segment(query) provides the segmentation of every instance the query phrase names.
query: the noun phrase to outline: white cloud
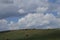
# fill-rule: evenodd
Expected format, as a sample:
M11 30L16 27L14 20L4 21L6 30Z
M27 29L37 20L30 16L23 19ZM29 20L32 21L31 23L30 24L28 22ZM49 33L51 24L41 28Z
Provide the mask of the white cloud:
M7 30L8 30L8 27L7 22L8 24L7 20L3 19L1 19L0 22L0 31Z
M0 22L0 24L7 24L7 21L5 19L1 19Z
M57 7L56 11L57 9L57 16L60 17L60 6L58 7Z
M43 12L47 10L49 5L47 4L49 4L48 1L49 0L16 0L15 2L15 6L16 5L20 8L25 10L25 11L29 13L30 12L35 11L40 12L38 11Z
M60 0L53 0L53 3L52 1L50 2L49 3L49 7L47 13L48 11L53 14L58 14L55 16L60 17Z
M40 27L44 25L47 25L50 24L50 21L54 19L54 16L52 16L52 14L46 14L46 15L38 13L37 14L29 14L23 18L21 18L19 21L20 24L22 24L20 26L22 25L22 26L25 26L25 27L32 28L33 27L34 28L35 25L37 29L39 25ZM49 19L49 18L51 18ZM50 19L52 19L50 20ZM50 17L51 16L51 17Z
M59 26L55 26L55 25L50 25L51 22L53 22L54 24L56 24L56 25L59 24L60 22L58 22L59 19L54 16L53 14L46 14L46 15L39 13L32 14L31 13L26 16L24 18L19 19L19 21L16 23L11 24L12 26L11 27L13 29L16 28L16 29L25 29L25 28L42 28L43 29L45 28L47 29L47 28L50 28L51 27L51 28L54 28L54 26L55 26L55 28ZM46 26L44 26L45 24ZM58 23L56 24L56 23ZM50 26L48 27L48 26Z
M43 12L47 10L46 8L48 8L48 5L49 3L48 3L48 0L0 0L0 20L1 18L7 18L7 17L11 17L11 15L14 16L14 17L18 15L22 16L21 15L24 15L25 16L25 14L28 14L28 13L33 13L33 12L36 12L37 8L40 8L40 10L39 10L41 12L41 10L46 9L46 10L42 11ZM22 14L23 12L24 14ZM44 7L42 8L42 7ZM10 13L10 12L12 12ZM18 12L20 12L18 13ZM4 12L3 11L4 11ZM20 14L19 14L20 13Z
M49 0L15 0L15 4L19 6L20 7L27 7L27 9L30 5L30 7L35 5L40 6L47 6L47 2ZM46 2L46 5L43 4L45 4Z
M26 13L28 14L18 20L18 22L13 22L12 20L10 23L6 20L5 19L2 19L0 20L0 30L10 29L9 30L15 30L15 29L25 29L25 28L42 28L43 29L46 28L47 30L48 28L59 28L60 27L60 18L57 17L55 16L54 16L53 12L57 12L58 15L57 16L60 16L60 4L59 3L60 1L59 0L56 3L49 3L48 0L13 0L14 2L13 4L3 4L3 3L0 3L0 10L2 10L3 9L5 11L4 9L8 8L9 9L9 12L7 11L6 12L10 13L12 15L10 12L13 12L14 13L16 11L16 12L18 12L23 15ZM1 15L5 15L5 12L4 13L2 12L2 13L0 13ZM13 10L12 9L14 9L15 11L13 12ZM12 7L12 6L14 6ZM15 9L15 8L17 8ZM45 14L45 13L47 13ZM16 6L16 7L15 6ZM15 7L15 8L14 8ZM17 10L16 9L17 9ZM2 14L3 13L3 14ZM8 15L9 15L9 14ZM16 14L15 15L16 15Z
M22 9L21 9L17 11L21 14L25 13L26 12Z
M44 7L46 6L42 7L39 7L35 10L39 13L46 12L48 8L49 7Z
M16 22L16 23L12 21L8 24L8 21L4 19L0 20L0 30L9 30L7 29L12 30L22 29L31 28L42 29L46 29L59 28L60 26L60 18L56 18L53 14L48 14L48 12L45 16L43 13L33 13L35 14L30 13L29 14L22 18L17 21L19 22Z

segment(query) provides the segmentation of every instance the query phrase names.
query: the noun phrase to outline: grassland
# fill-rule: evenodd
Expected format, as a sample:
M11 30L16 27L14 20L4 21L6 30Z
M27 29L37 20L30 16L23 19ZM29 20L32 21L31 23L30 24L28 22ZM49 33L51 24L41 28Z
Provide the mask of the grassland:
M6 32L0 32L0 40L60 40L60 30L58 29L43 29L45 30L41 29L35 30L36 29L32 30L17 30L11 31L13 30Z

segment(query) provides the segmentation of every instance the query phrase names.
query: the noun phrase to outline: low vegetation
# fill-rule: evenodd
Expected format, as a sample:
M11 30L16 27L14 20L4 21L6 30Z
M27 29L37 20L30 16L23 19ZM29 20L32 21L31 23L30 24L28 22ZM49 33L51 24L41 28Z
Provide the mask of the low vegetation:
M25 30L16 30L12 31L14 30L9 31L5 32L7 31L1 32L0 33L0 40L60 40L60 30L58 29L30 29L32 30L27 29Z

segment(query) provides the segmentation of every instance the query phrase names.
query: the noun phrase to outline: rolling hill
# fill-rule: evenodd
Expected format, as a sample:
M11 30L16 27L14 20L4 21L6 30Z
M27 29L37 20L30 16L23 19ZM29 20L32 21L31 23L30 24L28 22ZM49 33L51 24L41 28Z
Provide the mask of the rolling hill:
M58 29L26 29L24 30L13 30L0 32L0 40L60 40L60 30Z

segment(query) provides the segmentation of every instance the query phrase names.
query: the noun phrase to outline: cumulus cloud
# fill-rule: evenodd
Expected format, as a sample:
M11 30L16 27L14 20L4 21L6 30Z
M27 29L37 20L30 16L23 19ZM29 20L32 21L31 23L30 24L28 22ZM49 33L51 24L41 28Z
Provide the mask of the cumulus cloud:
M46 29L51 28L49 29L56 28L60 28L60 24L59 26L60 22L60 18L56 18L53 14L47 14L45 15L40 13L30 14L32 13L29 14L22 18L17 21L19 22L13 23L15 22L10 22L8 25L10 30L23 29L27 29L28 27L28 29L32 28L41 29Z
M48 8L49 7L44 7L46 6L42 7L37 7L36 11L40 13L46 12Z
M29 13L33 13L37 11L35 10L44 10L42 9L46 7L47 8L48 7L48 3L47 0L0 0L0 19L3 18L5 18L13 16L19 16L23 15L24 17L24 14L22 13L28 14ZM20 13L19 14L19 12L20 12ZM8 14L8 15L7 16L7 14Z
M60 0L0 0L0 30L7 30L5 29L9 30L7 29L12 30L20 29L31 28L42 29L55 28L60 28L60 24L59 26L60 22ZM6 20L5 19L5 18L10 17L15 17L13 16L17 17L16 16L20 17L21 16L21 18L18 18L20 19L16 22L11 21L10 23Z
M48 12L49 12L55 15L59 17L60 7L60 0L49 0L49 7ZM56 14L57 14L58 15L56 15Z
M54 13L56 13L56 15L58 11L59 13L60 4L60 0L0 0L0 19L3 18L11 17L11 15L14 16L21 16L21 15L25 16L25 14L32 13L41 12L39 13L43 12L46 13L44 12L53 13L55 15ZM21 11L21 9L22 9L22 10ZM8 11L5 11L6 10ZM23 13L24 13L24 14L23 15ZM8 15L7 16L7 14L8 14ZM3 17L3 15L4 15L4 16ZM59 16L60 15L58 15L58 16Z
M7 20L3 19L1 19L0 22L0 31L7 30L8 30L8 27L7 22L8 24Z
M18 12L22 14L26 12L22 9L21 8Z
M25 26L27 28L32 28L37 27L37 29L39 25L40 26L44 25L49 24L49 21L45 20L43 20L44 18L44 14L38 14L40 13L36 14L29 14L23 18L19 20L19 23L24 27ZM23 26L23 24L24 24L24 25Z

